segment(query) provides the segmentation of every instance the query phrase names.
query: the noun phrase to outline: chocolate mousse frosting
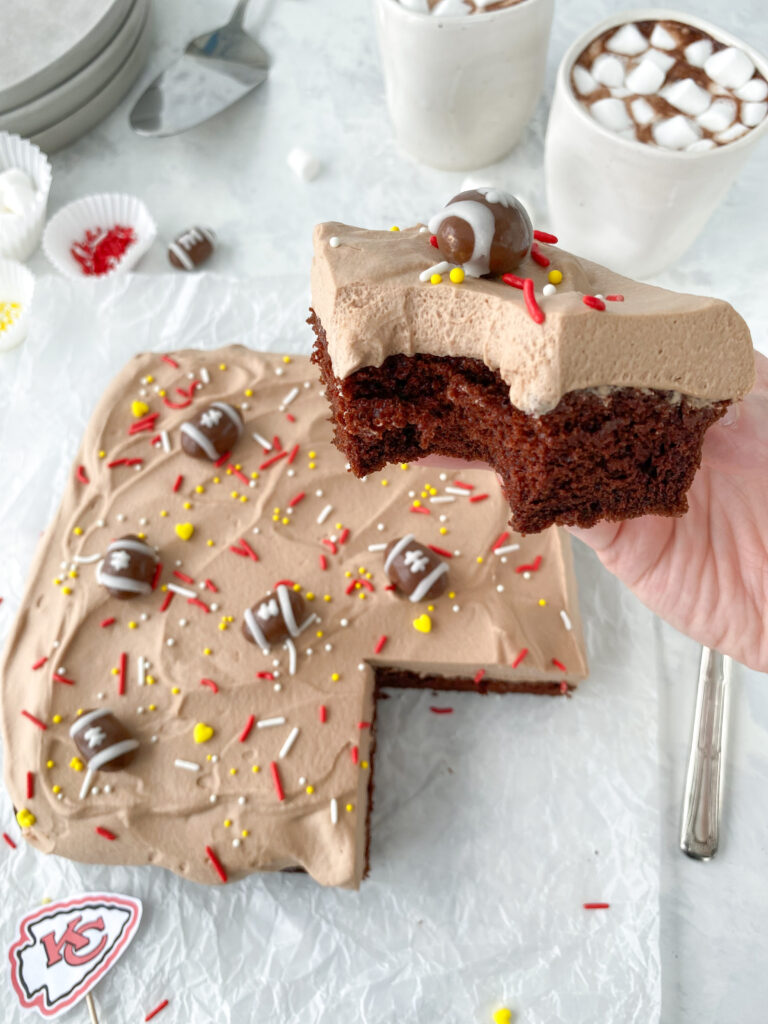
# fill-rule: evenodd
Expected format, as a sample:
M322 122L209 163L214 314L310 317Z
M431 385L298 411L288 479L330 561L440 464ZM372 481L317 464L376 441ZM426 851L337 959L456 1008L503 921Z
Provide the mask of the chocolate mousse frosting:
M675 392L706 403L741 399L753 386L754 370L751 336L744 321L727 302L709 297L678 293L630 280L542 241L515 273L533 280L537 301L545 317L541 324L530 317L522 291L494 277L466 278L454 284L445 273L438 285L419 278L441 258L423 225L400 231L371 231L331 221L315 227L312 275L312 305L325 330L334 373L343 379L364 366L380 366L389 355L419 353L480 359L509 385L510 402L525 413L537 415L554 409L565 394L578 390L611 387L647 388ZM562 273L562 282L543 293L553 269Z
M383 684L567 692L585 675L586 665L568 538L554 529L523 539L506 528L507 509L493 474L483 471L444 472L412 463L357 481L332 445L325 401L310 361L231 347L217 351L138 355L108 387L89 423L59 510L42 539L1 665L5 779L25 838L39 850L89 862L161 865L197 882L225 882L259 870L306 869L320 884L357 887L366 869L376 692ZM231 417L222 402L243 422L231 448L215 460L184 451L182 426L191 422L213 439ZM141 587L115 586L140 577Z

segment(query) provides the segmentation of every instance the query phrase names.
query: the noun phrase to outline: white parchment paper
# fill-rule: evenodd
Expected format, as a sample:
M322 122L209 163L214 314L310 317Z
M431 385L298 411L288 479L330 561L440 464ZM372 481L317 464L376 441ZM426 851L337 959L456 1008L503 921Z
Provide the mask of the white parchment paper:
M673 634L659 624L578 545L577 564L592 672L573 700L511 695L396 693L380 703L371 874L358 893L324 890L304 876L256 876L224 888L197 886L156 868L128 869L81 865L37 853L22 842L6 794L0 800L0 827L20 843L16 852L0 844L0 957L11 944L18 916L45 899L85 890L105 889L141 896L146 910L140 934L120 964L94 991L101 1024L138 1021L164 998L170 999L157 1024L316 1024L490 1024L492 1011L507 1005L521 1024L654 1024L660 1017L659 902L658 686L675 664ZM235 342L293 352L308 352L312 336L303 321L307 304L305 276L236 281L205 274L124 278L101 283L40 279L29 341L0 361L0 636L15 615L38 534L54 513L82 431L105 383L134 352L191 345L209 349ZM6 966L0 979L0 1018L9 1024L28 1019L14 1003ZM454 707L450 717L429 714L430 703ZM610 910L586 911L582 903L607 900ZM86 1022L83 1004L61 1019Z

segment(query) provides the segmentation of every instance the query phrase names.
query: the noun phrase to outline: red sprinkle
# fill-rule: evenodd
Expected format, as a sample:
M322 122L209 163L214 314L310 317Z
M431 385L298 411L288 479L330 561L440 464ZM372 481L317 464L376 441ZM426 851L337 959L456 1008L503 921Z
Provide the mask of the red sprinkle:
M549 258L542 254L534 242L531 249L531 258L539 265L545 268L549 266L551 262Z
M184 477L180 473L176 479L175 483L173 485L172 490L177 493L182 484Z
M427 546L432 550L432 551L441 556L447 558L451 558L453 557L452 553L446 549L431 544Z
M190 584L194 584L194 579L188 575L178 570L174 570L173 575L178 578L185 582Z
M35 778L34 773L30 771L31 772L27 772L26 781L26 789L27 799L30 800L34 798L34 784Z
M507 531L506 531L500 535L493 544L491 550L494 551L505 544L505 543L509 538L511 534Z
M607 909L611 908L610 907L610 903L606 902L595 902L591 903L584 903L582 907L586 910Z
M476 674L473 681L475 685L479 685L486 673L486 669L480 669Z
M200 680L200 684L209 688L216 694L219 692L219 688L217 684L212 680L208 678L203 678Z
M288 412L285 413L286 417L289 422L292 423L296 422L296 418L295 417L292 413Z
M515 568L516 573L533 572L538 571L542 562L542 555L537 555L533 563L521 565Z
M241 548L246 554L250 558L255 561L259 561L258 556L249 544L243 537L239 543Z
M288 457L288 463L292 464L296 457L298 453L299 449L299 445L297 442L291 450Z
M95 826L95 832L102 837L110 841L114 841L117 837L114 833L107 829L101 826Z
M22 709L20 714L26 718L43 731L47 730L47 725L35 716L26 710Z
M472 491L475 489L475 485L456 480L454 480L451 485L468 491Z
M503 274L501 280L509 286L522 290L526 279L511 273Z
M278 451L283 449L281 441L278 435L274 435L272 440L273 448Z
M385 635L381 635L378 639L375 645L374 649L374 653L378 655L383 649L389 638Z
M229 880L226 871L213 850L210 846L206 846L205 851L216 873L222 882L225 883Z
M116 621L115 617L109 617L102 620L100 624L101 628L106 628L112 625Z
M563 672L567 672L566 666L562 662L555 658L552 658L552 664L559 670Z
M243 550L236 546L232 545L233 546L229 546L229 550L237 555L241 557L248 557L247 551Z
M120 655L118 681L118 695L125 695L126 676L127 655L124 651Z
M214 583L210 579L206 578L204 582L207 589L215 593L218 593L218 589Z
M528 654L528 648L523 648L512 663L512 669L517 668L522 662Z
M231 452L228 451L223 454L213 463L216 468L220 468L230 458Z
M162 400L166 407L176 410L184 409L188 407L191 403L191 399L187 399L186 401L178 403L174 402L166 396L163 396Z
M76 478L80 484L86 485L90 482L85 469L84 465L78 465L76 472Z
M319 710L319 720L321 724L325 724L327 720L327 709L325 705L320 705Z
M15 850L17 848L16 844L13 840L7 833L3 832L2 837L6 843L9 847Z
M70 248L70 254L80 266L84 276L101 276L114 269L119 263L128 248L136 243L138 237L131 226L116 225L106 231L100 227L86 230L84 238L73 243Z
M284 458L289 457L289 453L285 451L282 451L270 457L260 464L259 469L263 470L268 468L277 462Z
M163 602L160 608L161 613L167 610L175 595L174 591L167 591L167 592Z
M430 238L430 243L434 248L438 248L438 243L436 235L431 235Z
M430 510L422 506L412 505L410 509L411 513L427 514L431 514Z
M162 563L158 562L155 569L151 585L151 589L154 591L157 587L162 573L163 567ZM193 582L191 579L189 582Z
M69 685L74 685L74 680L73 680L58 673L53 673L52 677L54 681L64 684Z
M597 311L604 311L606 308L604 301L595 296L589 295L585 295L582 300L585 305Z
M292 588L296 586L295 582L291 580L287 579L282 579L277 581L274 585L275 590L281 586L285 586L289 588Z
M144 1018L145 1024L151 1020L165 1008L169 1005L169 999L164 999L161 1003L148 1013Z
M37 670L41 668L48 660L48 656L43 656L35 662L32 666L32 670Z
M255 723L255 715L251 714L238 738L241 743L245 742L249 735Z
M258 679L266 679L270 681L274 681L274 677L273 673L266 671L260 671L255 674Z
M345 589L345 594L348 595L360 587L360 582L357 580L351 580Z
M320 567L323 571L327 570L327 560L324 554L319 554L319 561Z
M121 466L131 467L135 465L139 465L143 463L143 458L120 458L107 463L107 468L115 468Z
M337 548L334 542L327 538L323 538L320 542L330 549L332 554L337 554Z
M159 412L153 412L131 423L128 431L129 435L133 435L137 433L154 429L155 420L160 416Z
M435 714L452 714L454 710L452 707L444 707L430 706L429 710Z
M345 527L339 536L339 543L342 544L346 543L347 539L349 538L350 532L349 528Z
M366 729L371 727L371 723L367 721L360 721L362 722L358 722L358 729L361 730Z
M304 490L293 497L288 503L288 507L292 508L299 504L306 496Z
M536 300L535 295L534 283L532 279L528 278L524 281L523 291L526 307L531 318L538 324L542 324L545 319L545 315L539 306Z
M486 493L476 495L472 495L469 499L470 502L480 502L487 499L490 495Z
M249 478L240 470L235 467L229 466L233 474L246 484L250 484Z
M606 301L615 302L624 302L624 295L619 294L606 295Z
M203 602L197 598L188 598L187 601L188 604L195 606L203 610L206 614L210 613L209 607Z
M357 765L359 760L359 749L357 745L353 745L350 751L351 760L353 764Z
M553 234L538 230L533 230L534 238L538 241L547 244L558 244L558 237Z
M280 777L278 765L275 761L270 761L270 769L278 801L284 801L284 793Z
M175 369L179 369L179 364L169 356L166 354L162 354L161 357L162 361L173 367Z

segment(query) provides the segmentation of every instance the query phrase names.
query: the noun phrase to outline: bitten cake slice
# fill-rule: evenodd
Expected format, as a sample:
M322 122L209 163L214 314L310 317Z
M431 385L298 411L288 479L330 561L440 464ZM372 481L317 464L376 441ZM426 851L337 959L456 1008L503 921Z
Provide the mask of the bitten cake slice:
M559 249L554 238L532 230L525 212L511 195L483 188L457 196L427 225L400 231L371 231L329 222L315 228L311 321L316 337L313 360L318 364L331 408L336 443L358 476L431 454L485 461L500 474L515 530L532 534L554 523L587 527L602 519L619 520L647 514L682 515L687 509L686 493L698 468L705 430L750 389L755 376L748 326L726 302L637 283Z
M57 514L41 543L0 670L5 779L25 836L37 849L88 862L161 865L195 881L217 883L256 871L305 870L321 884L357 887L376 851L370 828L377 694L383 686L567 695L587 672L568 537L556 529L525 539L504 528L507 509L491 472L446 473L405 464L388 474L355 480L331 440L322 388L308 359L232 349L139 355L111 383L92 417Z

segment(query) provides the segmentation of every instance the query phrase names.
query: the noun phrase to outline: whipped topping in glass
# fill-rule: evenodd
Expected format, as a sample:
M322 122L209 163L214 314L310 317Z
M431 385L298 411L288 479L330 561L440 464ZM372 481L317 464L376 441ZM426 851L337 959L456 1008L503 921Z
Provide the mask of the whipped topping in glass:
M438 16L460 16L493 11L518 5L525 0L399 0L400 5L417 13L432 14Z

